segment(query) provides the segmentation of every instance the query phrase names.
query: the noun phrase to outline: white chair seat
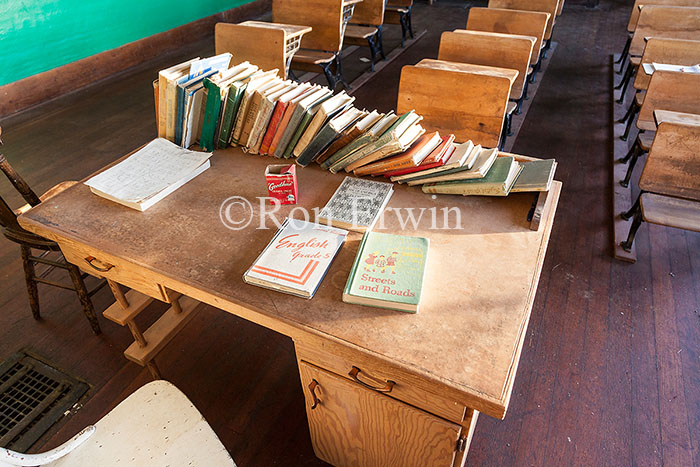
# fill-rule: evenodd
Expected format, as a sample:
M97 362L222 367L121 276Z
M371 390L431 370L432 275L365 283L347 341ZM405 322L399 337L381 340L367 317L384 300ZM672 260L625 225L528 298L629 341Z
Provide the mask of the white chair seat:
M67 448L72 451L57 460L48 463L38 462L31 464L22 463L9 465L46 465L54 467L108 466L147 466L151 467L178 466L235 466L233 460L214 432L200 413L182 392L169 382L158 380L145 385L131 395L96 423L93 434L85 433L82 437L87 439ZM41 454L26 456L40 461ZM0 466L3 459L0 455Z

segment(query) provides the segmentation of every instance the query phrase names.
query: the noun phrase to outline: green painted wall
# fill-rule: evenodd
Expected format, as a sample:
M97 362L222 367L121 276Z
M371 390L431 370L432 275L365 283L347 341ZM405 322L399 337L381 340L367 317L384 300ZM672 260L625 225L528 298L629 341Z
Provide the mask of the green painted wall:
M0 86L134 41L246 3L252 0L0 0Z

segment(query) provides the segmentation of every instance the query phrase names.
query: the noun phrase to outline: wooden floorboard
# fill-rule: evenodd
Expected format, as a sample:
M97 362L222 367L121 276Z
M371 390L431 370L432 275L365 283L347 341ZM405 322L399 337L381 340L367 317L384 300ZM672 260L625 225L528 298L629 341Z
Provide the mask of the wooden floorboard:
M557 22L553 39L559 44L547 67L513 146L513 152L558 160L557 179L565 182L524 346L508 413L503 421L481 416L466 464L507 466L594 465L700 465L700 234L644 223L637 234L635 265L612 259L612 158L609 57L622 49L631 4L621 0L601 0L600 8L587 9L569 0ZM204 307L157 359L164 376L183 390L203 413L239 465L324 466L314 455L307 427L303 392L298 377L292 340L208 306ZM182 51L3 121L4 153L38 192L66 179L80 179L155 136L151 82L160 68L192 56L212 54L214 41L202 41ZM47 357L58 366L92 385L83 401L36 444L35 450L54 447L99 418L150 378L147 371L123 358L122 352L133 341L127 329L100 318L104 335L93 336L74 293L41 287L42 321L34 322L28 304L17 246L3 239L0 244L0 360L23 348ZM428 29L427 34L353 93L359 106L386 111L395 108L401 66L437 56L440 31L463 28L466 20L465 2L442 0L432 7L417 1L414 12L414 30ZM363 74L368 65L358 59L367 51L351 54L345 67L349 81ZM114 300L106 288L94 296L96 308L103 311ZM151 323L166 305L152 304L139 319ZM389 50L396 45L400 28L392 25L384 29ZM0 194L14 205L22 203L6 183L0 183Z

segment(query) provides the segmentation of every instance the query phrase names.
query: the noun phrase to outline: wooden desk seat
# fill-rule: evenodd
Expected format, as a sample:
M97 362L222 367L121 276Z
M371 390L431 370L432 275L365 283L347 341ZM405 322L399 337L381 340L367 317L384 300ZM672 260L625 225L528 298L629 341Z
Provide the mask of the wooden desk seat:
M640 12L636 27L628 49L630 59L622 80L617 88L622 88L622 92L618 102L622 102L628 83L634 75L635 68L642 60L634 57L641 57L645 49L646 43L650 38L656 38L700 40L700 7L669 6L663 5L644 5Z
M635 76L633 87L638 90L645 91L648 87L651 79L651 75L646 73L642 65L646 63L656 63L691 66L700 63L700 41L685 40L679 39L667 39L652 37L647 41L642 57L633 57L629 60L632 64L637 63L637 68L633 73ZM627 121L627 125L623 134L626 137L629 132L632 121L641 108L643 101L644 92L638 92L627 111L621 122Z
M515 70L427 59L424 59L415 66L406 66L402 68L397 106L397 112L402 113L412 109L423 116L422 125L428 130L437 130L443 133L454 133L457 142L470 140L485 147L497 147L501 142L507 105L512 86L519 73Z
M506 9L531 11L548 13L550 15L548 19L544 35L545 45L545 51L550 47L554 23L555 18L558 10L558 0L489 0L488 7Z
M642 193L640 202L643 220L647 222L691 231L700 232L700 201L690 200L665 196L653 193Z
M679 124L694 125L700 125L700 115L681 112L669 111L657 109L658 110L654 110L654 119L657 126L664 122L667 122Z
M627 27L628 33L634 33L637 25L642 7L651 5L662 6L677 6L700 7L700 0L635 0L630 16Z
M700 157L700 125L691 125L662 122L659 126L645 165L639 180L640 196L631 209L622 215L625 220L634 217L628 237L621 245L626 251L630 251L637 231L643 220L664 225L698 231L700 227Z
M371 55L371 71L374 71L374 67L378 54L384 59L386 59L383 47L382 30L384 19L386 0L364 0L355 6L354 12L352 18L352 24L348 24L345 31L345 42L349 44L369 47Z
M286 79L293 56L299 49L302 36L311 31L311 27L253 21L247 21L241 24L219 23L215 24L215 46L216 54L228 52L232 54L233 62L249 61L264 70L278 69L279 76Z
M439 60L464 63L516 70L518 75L512 86L509 98L517 102L516 112L519 114L527 89L528 82L527 78L531 54L537 39L531 36L527 36L468 30L456 30L452 32L442 32L438 56Z
M385 9L384 24L397 24L401 25L402 30L401 47L404 47L406 38L408 35L412 39L414 38L414 34L412 26L412 12L413 0L390 0L387 4Z
M306 26L312 27L312 31L304 35L301 41L300 48L291 61L290 70L297 69L307 71L318 71L317 67L320 67L327 79L330 88L334 90L337 84L341 83L347 88L342 69L342 48L345 29L353 13L355 5L363 0L273 0L273 22L288 24L297 24L301 22ZM293 71L289 74L295 78Z

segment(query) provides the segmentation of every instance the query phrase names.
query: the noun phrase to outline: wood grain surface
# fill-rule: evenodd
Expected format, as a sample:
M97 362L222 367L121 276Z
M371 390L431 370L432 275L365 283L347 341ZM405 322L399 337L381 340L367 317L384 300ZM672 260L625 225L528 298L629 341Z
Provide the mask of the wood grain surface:
M700 114L700 74L683 73L666 71L655 71L652 76L638 116L636 124L639 129L652 131L656 129L653 112L658 109L695 114Z
M700 7L688 7L666 6L649 5L642 8L629 49L629 55L634 56L642 56L648 38L655 37L694 40L700 40Z
M700 40L667 39L652 37L647 42L640 63L653 63L692 66L700 63ZM638 90L647 90L652 75L648 75L644 70L643 66L640 65L636 73L633 87Z
M549 13L550 14L545 31L544 37L545 41L551 38L556 15L558 8L558 0L489 0L488 7L491 8L498 8L518 10L533 11Z

